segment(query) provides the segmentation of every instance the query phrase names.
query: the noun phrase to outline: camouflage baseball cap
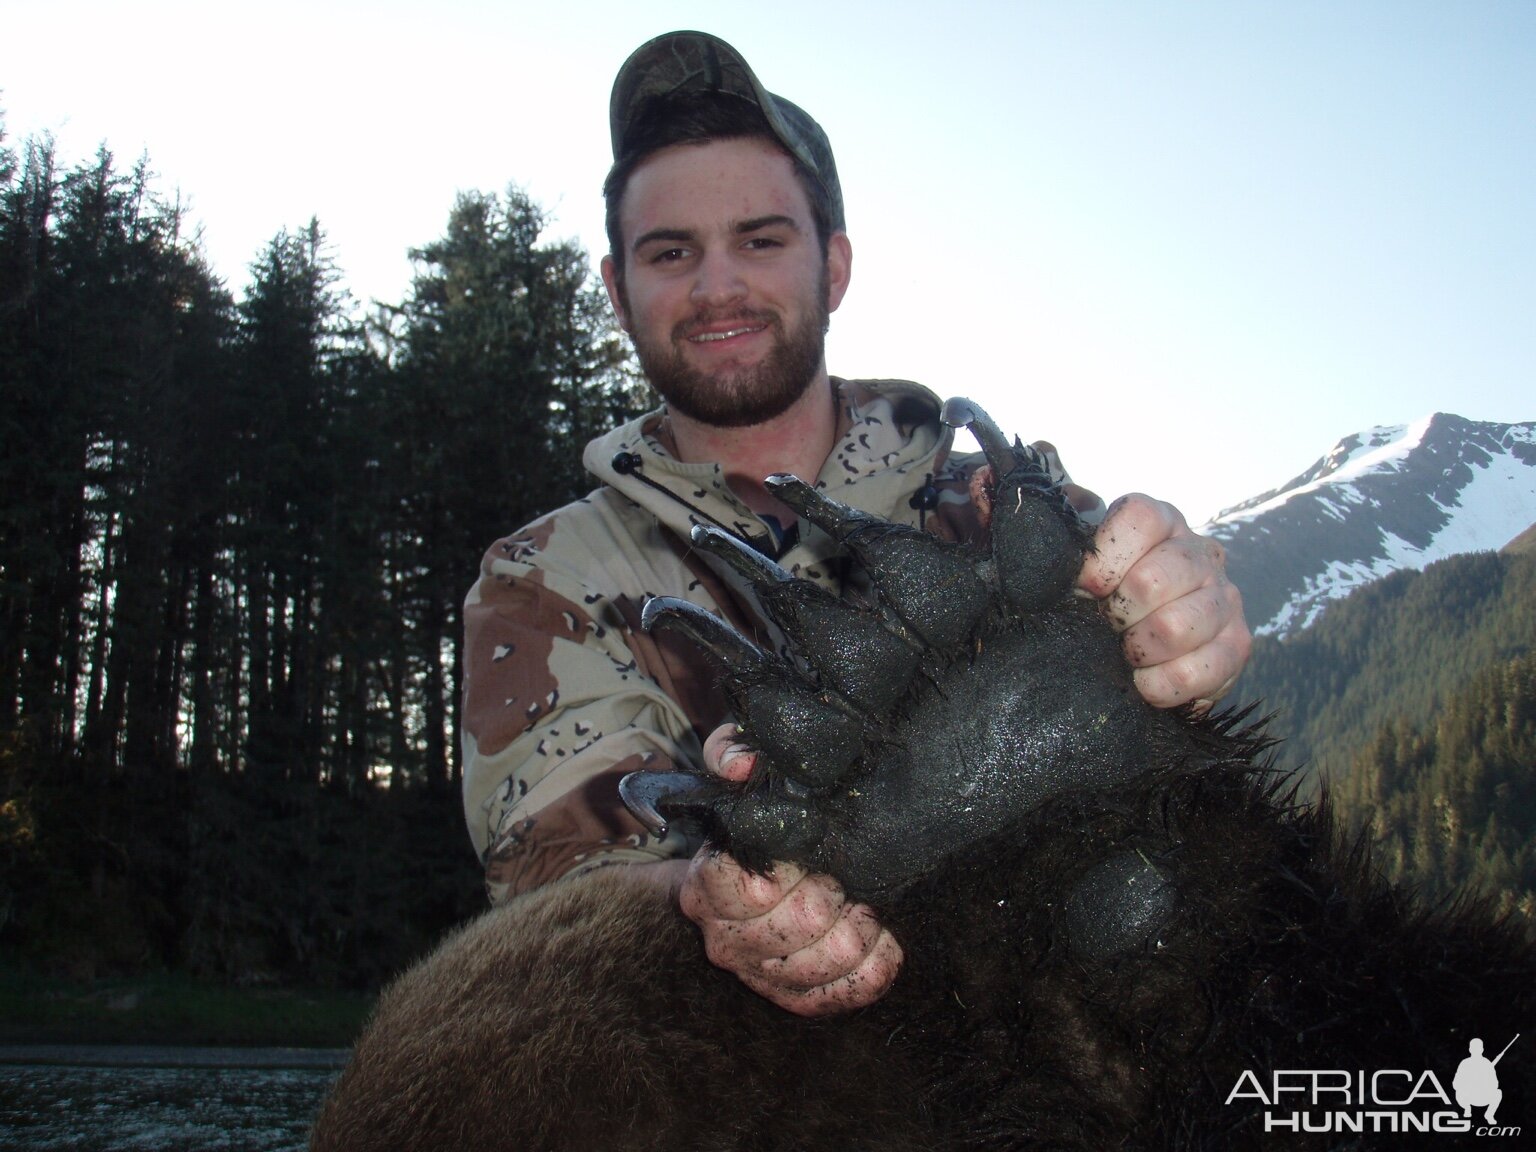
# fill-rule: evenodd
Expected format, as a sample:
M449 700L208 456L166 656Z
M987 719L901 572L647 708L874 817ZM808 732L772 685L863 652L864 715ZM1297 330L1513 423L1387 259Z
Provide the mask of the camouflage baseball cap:
M633 52L618 72L610 100L610 127L615 161L624 157L628 134L650 99L693 90L724 92L747 99L759 108L774 136L823 184L831 203L831 226L837 231L845 228L842 194L830 143L818 123L794 103L766 91L740 53L725 41L700 31L677 31L654 38Z

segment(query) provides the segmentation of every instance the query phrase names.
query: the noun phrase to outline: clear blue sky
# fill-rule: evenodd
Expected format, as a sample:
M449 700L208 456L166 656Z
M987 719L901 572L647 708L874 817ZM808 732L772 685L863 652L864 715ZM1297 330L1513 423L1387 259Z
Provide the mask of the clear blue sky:
M410 273L405 251L439 235L456 191L522 185L554 212L553 231L600 253L607 96L616 67L643 39L674 28L701 27L735 43L768 86L808 108L829 131L842 172L855 257L853 289L833 322L828 364L841 376L903 376L983 401L1013 431L1054 440L1077 478L1108 497L1136 487L1173 500L1195 521L1299 473L1343 434L1440 410L1493 421L1536 420L1536 0L1247 0L969 3L575 3L270 1L259 6L10 0L0 43L0 101L11 142L49 130L69 164L107 142L126 164L147 150L166 193L189 196L214 266L238 289L248 263L277 230L320 217L347 283L360 298L400 299Z

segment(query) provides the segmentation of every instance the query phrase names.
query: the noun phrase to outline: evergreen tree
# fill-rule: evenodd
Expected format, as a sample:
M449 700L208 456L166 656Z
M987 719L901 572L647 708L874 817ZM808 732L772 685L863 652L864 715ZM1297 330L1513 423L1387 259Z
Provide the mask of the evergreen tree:
M51 741L56 752L59 738L54 721L60 694L56 662L45 651L61 645L50 624L56 607L48 588L62 561L46 524L60 486L50 459L56 440L65 440L62 412L49 403L44 330L54 292L49 222L55 211L58 189L53 144L46 139L27 141L20 166L12 149L0 151L0 350L0 590L0 723L10 730L29 729L35 739Z
M179 210L153 196L147 161L123 173L107 150L59 179L47 142L29 143L19 177L4 190L1 336L4 346L4 512L0 519L0 599L6 619L0 715L27 753L24 768L47 841L48 878L29 898L120 929L117 951L139 955L155 950L172 921L185 798L179 778L186 571L210 545L185 531L183 499L208 480L191 474L195 414L189 368L216 369L228 303L182 236Z
M422 741L412 764L434 788L456 786L460 769L456 739L461 676L462 599L482 553L494 539L578 494L588 485L579 458L587 438L636 410L636 384L600 290L587 284L586 256L574 243L541 243L544 214L515 187L502 195L462 194L451 212L445 237L412 253L418 268L408 300L392 317L399 378L396 475L409 483L398 494L412 532L394 540L393 557L401 610L417 626L409 661L424 683Z
M1437 901L1465 893L1480 893L1494 900L1501 912L1525 919L1536 936L1536 730L1536 655L1525 655L1488 668L1451 697L1430 720L1399 719L1382 727L1373 743L1356 757L1351 772L1332 789L1335 800L1347 820L1367 829L1377 845L1377 861L1392 879L1417 889L1425 900Z

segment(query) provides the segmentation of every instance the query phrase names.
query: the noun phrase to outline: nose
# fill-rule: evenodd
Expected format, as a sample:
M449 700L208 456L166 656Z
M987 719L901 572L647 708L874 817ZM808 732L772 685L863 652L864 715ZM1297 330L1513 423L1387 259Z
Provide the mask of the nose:
M713 308L738 303L746 298L748 289L738 264L731 257L731 253L719 250L705 253L697 266L697 273L690 296L695 306Z

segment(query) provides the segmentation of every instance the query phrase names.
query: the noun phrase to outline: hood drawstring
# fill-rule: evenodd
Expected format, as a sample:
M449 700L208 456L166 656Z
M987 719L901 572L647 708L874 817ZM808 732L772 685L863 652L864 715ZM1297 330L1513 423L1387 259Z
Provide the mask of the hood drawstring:
M776 546L771 532L756 536L733 530L664 485L655 481L643 474L643 458L637 453L620 451L614 455L610 465L618 475L630 476L688 509L695 517L744 542L758 552L776 561L794 543L793 538L783 547Z

